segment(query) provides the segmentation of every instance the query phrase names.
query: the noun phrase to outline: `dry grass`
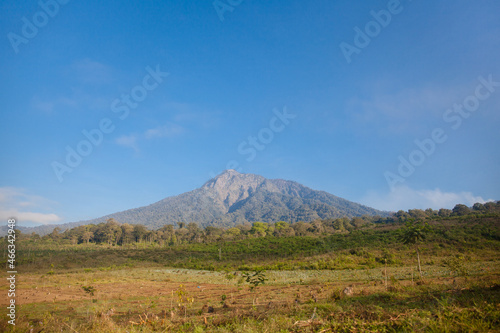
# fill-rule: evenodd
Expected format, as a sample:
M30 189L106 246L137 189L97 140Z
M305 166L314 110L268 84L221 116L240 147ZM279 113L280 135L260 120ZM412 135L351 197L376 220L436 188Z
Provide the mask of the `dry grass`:
M66 332L145 331L227 332L238 331L230 327L247 327L260 332L263 322L267 323L267 332L292 331L327 331L353 325L362 331L364 322L370 327L391 327L398 323L413 322L428 312L441 317L443 309L456 316L476 311L483 313L494 312L497 319L499 310L498 285L500 278L500 262L479 262L469 265L469 277L453 278L441 266L425 266L426 278L418 283L411 281L411 269L407 267L390 268L387 288L382 270L305 271L267 271L268 285L259 286L254 293L246 286L237 285L238 276L229 282L224 273L155 267L147 268L119 269L104 271L59 272L53 275L30 273L18 275L19 279L17 283L18 323L13 331L22 332L28 331L41 332L62 331ZM479 290L486 293L490 299L486 304L465 305L456 301L462 294ZM181 283L188 299L193 299L192 303L178 301L178 293ZM94 297L90 297L81 287L93 285L97 291ZM354 294L348 297L341 291L347 286L352 286ZM12 331L13 327L3 322L0 328ZM430 327L438 324L433 320L425 327ZM0 289L7 289L3 281ZM345 326L335 326L339 321ZM207 312L210 306L215 312ZM442 306L441 302L452 302Z

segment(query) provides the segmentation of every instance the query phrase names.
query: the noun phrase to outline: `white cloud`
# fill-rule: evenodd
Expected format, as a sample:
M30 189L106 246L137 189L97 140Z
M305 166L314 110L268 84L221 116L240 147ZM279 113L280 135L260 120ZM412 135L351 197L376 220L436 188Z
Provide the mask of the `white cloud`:
M11 218L15 218L18 223L22 223L31 222L42 224L52 224L61 221L61 218L55 214L50 214L31 212L21 212L17 210L0 210L0 219L4 221Z
M129 136L123 135L125 136L121 136L115 139L115 143L122 146L134 149L134 151L138 152L137 140L137 136L135 135L127 135Z
M31 103L32 107L43 112L48 114L52 114L58 108L68 108L73 109L77 107L78 103L75 99L66 97L59 97L51 99L43 99L38 95L33 98Z
M165 138L170 138L178 136L184 133L185 129L181 126L174 123L168 122L166 125L153 128L147 130L142 134L136 134L124 135L119 137L115 139L115 143L125 147L132 148L135 152L139 152L139 142L144 139Z
M71 70L72 74L76 74L77 78L82 82L88 84L105 84L111 82L113 78L112 68L106 65L90 59L87 58L77 61L72 65Z
M212 130L216 129L220 126L222 113L220 111L207 109L205 106L198 106L198 105L180 102L168 102L163 105L165 111L173 115L172 120L178 123L188 125L191 127L195 126L204 129Z
M415 190L407 186L399 186L387 193L381 193L374 191L370 191L360 200L364 204L382 210L393 211L413 209L425 209L430 208L435 209L446 208L451 209L457 204L464 204L471 207L475 202L484 203L488 201L493 201L492 199L486 200L479 196L475 196L470 192L444 192L437 188L433 190Z
M41 212L39 211L47 211L51 209L50 206L54 204L54 202L43 197L27 193L24 189L9 187L0 187L0 220L5 221L10 218L16 218L19 223L24 224L28 222L43 224L58 223L62 218L53 213Z
M94 87L101 85L108 85L115 81L116 74L112 67L89 59L83 59L75 62L65 68L63 74L67 78L72 82L69 86L71 87L64 97L59 90L52 92L46 89L34 95L31 101L31 106L36 110L41 111L47 114L52 114L56 112L78 111L88 111L88 109L97 110L109 110L110 96L106 96L105 92L101 88L98 93L94 93L92 89L88 89L87 85Z
M172 137L180 135L184 133L185 129L181 126L177 124L169 122L166 125L158 127L152 129L148 129L145 133L145 137L148 139L157 138L168 137Z
M366 96L350 99L347 103L347 111L356 123L365 125L371 128L380 128L382 132L402 133L417 130L417 126L424 120L423 125L425 129L427 121L441 121L443 113L455 103L461 101L464 97L468 95L473 88L460 86L450 87L445 88L436 86L429 86L417 88L399 90L391 85L381 82L380 85L376 85L367 92Z

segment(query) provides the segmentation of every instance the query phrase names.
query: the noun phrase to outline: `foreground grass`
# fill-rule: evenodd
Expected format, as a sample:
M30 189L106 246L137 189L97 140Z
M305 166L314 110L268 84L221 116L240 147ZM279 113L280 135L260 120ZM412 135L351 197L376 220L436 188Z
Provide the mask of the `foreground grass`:
M495 272L479 272L467 277L436 276L413 282L406 278L397 279L399 270L389 271L387 280L367 274L363 271L344 270L334 279L329 271L268 272L269 283L252 292L247 287L227 280L222 273L215 272L157 268L140 268L74 273L60 273L52 275L28 274L20 277L18 302L18 319L15 327L8 325L5 319L0 320L0 331L5 332L371 332L491 332L500 330L500 273L497 261L491 266ZM93 298L80 289L85 285L94 285L97 292ZM347 285L353 287L353 295L349 296L342 292ZM184 292L184 298L179 300L179 291ZM214 312L207 312L208 306L214 307Z

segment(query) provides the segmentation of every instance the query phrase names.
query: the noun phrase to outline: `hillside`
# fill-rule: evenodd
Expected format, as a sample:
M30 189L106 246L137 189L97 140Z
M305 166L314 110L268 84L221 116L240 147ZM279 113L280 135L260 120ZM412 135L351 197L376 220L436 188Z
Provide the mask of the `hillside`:
M296 182L278 179L267 179L261 176L252 174L243 174L233 170L228 170L209 181L199 188L176 196L166 198L150 205L115 213L91 220L58 225L63 230L80 225L100 223L112 218L122 223L141 224L153 229L157 229L165 225L181 222L194 222L201 226L211 225L221 227L229 227L248 222L262 221L267 222L273 222L282 220L292 222L303 221L307 222L317 219L322 219L368 215L388 216L388 213L352 202L323 191L316 191ZM55 226L44 226L35 228L22 228L22 232L45 234L51 231Z

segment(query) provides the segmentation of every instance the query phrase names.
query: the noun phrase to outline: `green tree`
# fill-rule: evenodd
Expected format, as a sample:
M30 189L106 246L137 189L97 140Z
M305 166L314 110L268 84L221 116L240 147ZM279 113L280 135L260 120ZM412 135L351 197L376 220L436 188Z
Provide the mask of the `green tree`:
M402 210L400 210L394 214L394 217L398 219L399 222L403 222L407 220L409 216L409 214Z
M312 230L313 228L313 233L317 235L321 235L321 234L325 233L325 227L321 220L316 220L312 222L311 221Z
M409 214L411 218L419 219L423 219L429 216L426 212L420 209L410 209L409 211L408 209L408 214Z
M106 243L109 245L116 244L121 235L122 231L119 223L115 219L111 218L104 223L99 223L98 228L94 234L95 238L97 242Z
M134 241L134 226L131 225L127 223L125 223L121 225L121 231L122 229L121 235L120 244L123 245L131 243Z
M484 211L485 209L485 208L484 204L480 203L475 203L472 208L473 208L474 211Z
M337 219L333 222L333 226L334 230L339 231L345 231L345 228L346 224L349 224L349 219L345 217Z
M453 215L463 216L468 214L472 212L471 211L469 207L465 205L461 204L457 204L453 209Z
M49 236L52 240L57 241L62 237L61 232L60 234L61 228L57 227L55 228L54 228L52 232L51 232ZM17 231L16 234L17 236ZM20 234L20 231L19 232Z
M438 214L438 211L433 210L432 208L429 208L425 210L425 214L426 213L428 217L434 216Z
M359 217L353 217L350 222L351 225L356 229L357 229L361 227L365 224L366 224L366 221Z
M405 227L402 228L402 233L400 239L403 244L415 245L417 256L418 266L420 278L422 278L422 274L420 260L420 256L419 252L418 243L425 240L426 235L430 230L428 223L416 222L412 219L410 219L405 223Z
M89 231L85 231L82 235L82 241L86 242L87 245L91 239L92 239L94 235L93 232Z
M309 235L308 226L309 228L309 223L306 223L302 221L300 221L298 222L293 224L292 226L295 231L295 235L300 236L305 236Z
M121 239L122 233L122 229L120 223L115 220L114 218L107 219L106 226L109 231L110 236L110 240L108 242L108 244L114 243L112 244L117 245L119 240Z
M196 223L192 222L187 225L188 233L188 240L191 242L199 243L201 240L202 235L202 231L198 226Z
M254 234L258 237L265 237L268 231L269 227L270 226L266 223L262 222L254 222L250 231L250 233Z
M497 203L492 202L488 202L484 204L484 207L486 211L492 212L496 209L500 208L500 201L495 202Z
M288 223L284 221L280 221L275 223L274 235L278 237L279 237L283 236L287 234L287 229L291 228L290 227L289 223Z
M235 227L231 228L228 228L230 229L226 230L223 236L225 239L232 240L237 239L240 235L241 234L241 230Z
M32 232L30 237L32 241L33 240L35 242L39 241L40 240L40 236L34 232Z
M140 243L145 237L147 235L148 231L145 226L141 225L135 225L133 231L133 235L135 239L135 241Z
M170 238L169 245L171 246L176 245L178 241L176 236L175 233L173 233Z
M207 226L204 231L204 241L207 243L214 242L220 237L221 237L224 232L225 231L221 228L219 228L212 226Z
M448 209L440 208L442 209L439 209L438 215L441 217L449 217L452 213L452 211Z

